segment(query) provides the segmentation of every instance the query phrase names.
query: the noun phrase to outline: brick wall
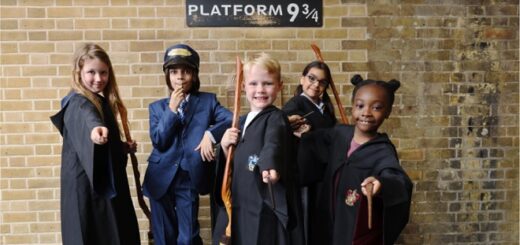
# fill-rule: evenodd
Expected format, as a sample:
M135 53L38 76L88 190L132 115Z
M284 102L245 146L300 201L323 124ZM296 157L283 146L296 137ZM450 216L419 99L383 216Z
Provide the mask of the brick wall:
M368 18L342 18L343 25L367 26L370 38L361 44L348 41L342 42L344 50L364 44L368 51L368 63L352 65L344 63L342 68L348 70L365 70L372 77L398 77L404 83L393 119L386 123L386 128L397 141L402 164L416 182L414 193L411 222L401 238L404 243L416 244L467 243L494 244L518 244L518 199L518 149L519 82L518 69L518 1L391 1L376 1L378 4L367 3Z
M517 244L519 236L519 134L518 130L519 104L518 1L456 0L324 0L324 28L187 28L185 24L184 1L142 0L2 0L0 7L1 88L0 211L0 244L60 244L59 183L61 139L47 118L59 110L59 101L69 90L72 53L80 42L93 41L101 45L110 53L123 98L128 108L133 136L139 143L138 156L143 174L151 147L148 135L148 104L166 95L161 67L164 48L180 41L191 45L201 53L202 90L216 93L225 105L230 106L235 55L243 56L263 51L273 54L282 64L285 83L282 102L287 100L294 90L303 66L314 58L309 45L317 42L331 68L344 105L350 109L350 76L356 73L373 78L401 80L403 86L398 92L393 114L383 127L396 144L403 165L415 182L411 221L399 240L403 244L472 243L483 244ZM201 219L203 239L209 240L208 199L202 198ZM142 239L146 241L147 222L141 211L137 209ZM129 175L132 190L135 194L133 178Z

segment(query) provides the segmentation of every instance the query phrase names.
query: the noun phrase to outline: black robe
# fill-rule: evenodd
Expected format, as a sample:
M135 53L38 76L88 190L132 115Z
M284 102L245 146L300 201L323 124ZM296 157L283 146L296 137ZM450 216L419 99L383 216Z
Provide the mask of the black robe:
M105 244L109 245L120 244L140 244L139 229L135 212L130 195L126 172L127 156L124 152L119 130L113 114L107 102L100 95L98 99L102 100L103 120L94 105L82 95L75 93L71 93L62 100L62 108L60 112L51 117L51 121L59 130L63 138L61 174L61 217L62 239L63 244ZM108 143L101 145L96 145L91 141L90 136L92 129L98 126L105 126L109 130Z
M324 113L322 114L315 104L305 97L306 96L298 95L292 98L283 106L282 110L288 114L286 115L298 115L303 116L311 111L314 112L306 117L307 121L311 127L311 130L322 128L328 128L332 127L336 124L337 120L333 114L332 114L327 106L324 107Z
M394 146L385 134L380 134L375 138L362 145L347 158L347 154L354 131L354 126L338 125L331 129L325 129L312 132L303 135L298 154L298 162L302 179L309 183L322 180L324 184L319 196L318 212L322 214L319 218L320 229L316 232L318 240L314 244L352 244L356 229L363 229L357 225L366 224L367 218L361 203L366 203L366 197L362 194L360 184L367 177L374 176L381 182L382 186L380 193L374 197L374 217L375 231L380 230L385 244L393 244L408 221L411 198L412 184L409 178L400 165Z
M271 245L302 244L303 232L297 229L295 217L299 211L299 207L295 175L296 167L294 159L294 147L292 135L286 115L280 110L273 106L269 106L262 111L254 118L246 129L244 136L238 143L234 154L232 176L232 245L252 245L259 244ZM225 156L221 153L217 163L217 182L215 186L214 196L219 207L213 234L213 244L217 244L224 232L228 219L220 195L220 190L222 183L223 170L225 166ZM266 184L262 182L261 172L268 169L276 169L280 176L279 181L272 186L275 205L275 210ZM241 117L241 123L245 122L245 117Z
M296 95L287 102L282 109L288 115L298 115L303 116L311 112L314 112L306 117L306 121L311 127L311 131L312 131L322 128L331 128L337 123L337 119L335 117L330 111L328 106L325 105L323 115L320 111L317 106L306 97L301 95ZM317 243L316 239L315 230L320 229L321 224L319 224L317 217L324 215L316 211L317 203L319 203L318 194L320 191L322 184L321 182L316 182L314 183L302 188L302 199L304 220L299 221L302 225L306 221L305 225L307 244L313 244ZM299 143L299 138L294 141Z

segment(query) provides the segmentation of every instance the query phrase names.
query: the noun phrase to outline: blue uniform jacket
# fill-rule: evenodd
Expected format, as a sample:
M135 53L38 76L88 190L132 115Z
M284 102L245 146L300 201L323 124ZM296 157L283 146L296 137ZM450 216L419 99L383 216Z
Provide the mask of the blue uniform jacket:
M211 93L196 92L190 94L185 115L185 124L182 123L177 113L173 113L169 108L170 98L165 98L150 104L149 109L150 136L153 146L153 150L149 158L143 185L143 191L146 196L157 200L166 193L179 167L189 172L191 180L201 194L209 193L211 178L211 168L214 168L213 163L203 162L199 151L194 150L199 144L206 130L211 132L215 140L219 142L225 130L231 126L232 115L230 111L220 105L215 95Z

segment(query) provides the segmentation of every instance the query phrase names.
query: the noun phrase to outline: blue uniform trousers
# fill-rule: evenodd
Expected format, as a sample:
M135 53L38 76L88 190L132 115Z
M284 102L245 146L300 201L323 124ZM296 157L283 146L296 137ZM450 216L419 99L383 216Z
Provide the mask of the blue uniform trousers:
M202 240L199 233L200 229L198 221L199 196L197 190L192 184L188 172L179 168L166 194L158 200L150 199L150 203L152 212L152 226L155 245L202 245Z

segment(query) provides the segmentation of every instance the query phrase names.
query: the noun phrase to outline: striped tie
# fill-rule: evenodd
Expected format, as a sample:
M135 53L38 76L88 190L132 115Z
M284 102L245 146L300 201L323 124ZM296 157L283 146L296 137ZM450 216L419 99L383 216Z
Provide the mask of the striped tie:
M185 111L187 103L186 99L185 101L184 99L179 106L178 110L178 114L182 122L184 123L185 115Z

